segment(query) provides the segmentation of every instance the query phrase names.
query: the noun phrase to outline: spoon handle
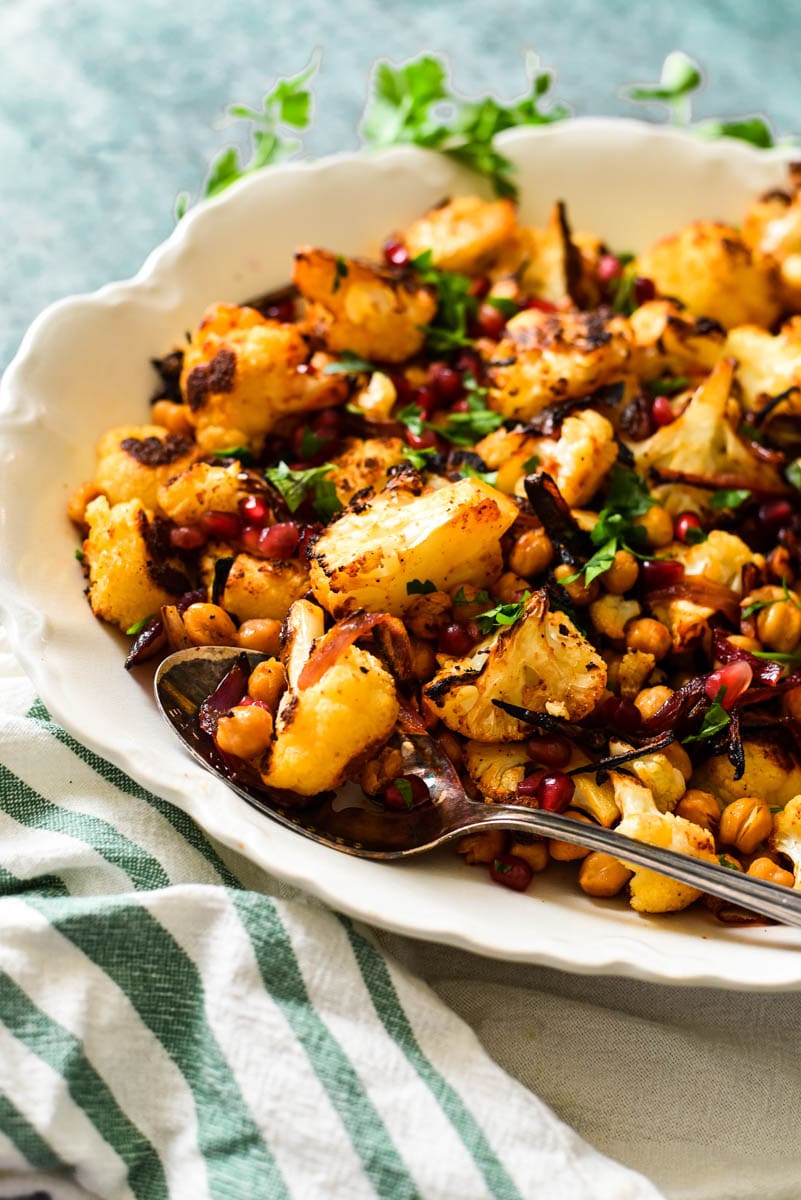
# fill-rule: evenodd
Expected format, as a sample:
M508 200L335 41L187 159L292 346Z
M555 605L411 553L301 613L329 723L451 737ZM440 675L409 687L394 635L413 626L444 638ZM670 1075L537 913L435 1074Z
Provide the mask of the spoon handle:
M493 804L476 812L475 819L461 825L460 834L496 827L512 829L558 839L612 855L629 864L647 868L784 924L801 927L801 891L768 882L710 862L634 840L614 831L580 822L548 811Z

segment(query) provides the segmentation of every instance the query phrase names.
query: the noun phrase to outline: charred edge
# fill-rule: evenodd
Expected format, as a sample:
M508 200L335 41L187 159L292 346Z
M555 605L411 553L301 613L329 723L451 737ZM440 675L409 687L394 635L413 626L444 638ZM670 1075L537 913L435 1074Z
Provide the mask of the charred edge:
M182 350L176 350L162 358L151 358L150 362L160 377L161 386L152 397L151 403L165 399L175 403L183 403L180 388L180 378L182 370L184 355Z
M140 509L137 515L138 530L145 544L148 556L146 566L148 573L155 584L173 595L180 596L190 589L190 581L184 573L166 561L171 552L169 529L169 523L158 517L151 522L144 511Z
M233 351L223 346L208 363L196 365L189 373L186 383L187 403L193 412L201 408L210 394L230 393L233 389L236 371L236 357Z
M211 593L211 603L215 605L219 605L227 583L230 572L235 560L234 556L226 556L216 560L214 564L214 569Z
M163 440L157 436L149 436L142 439L132 437L124 438L120 443L120 448L142 466L157 467L168 465L189 454L193 448L190 440L180 435L168 434Z

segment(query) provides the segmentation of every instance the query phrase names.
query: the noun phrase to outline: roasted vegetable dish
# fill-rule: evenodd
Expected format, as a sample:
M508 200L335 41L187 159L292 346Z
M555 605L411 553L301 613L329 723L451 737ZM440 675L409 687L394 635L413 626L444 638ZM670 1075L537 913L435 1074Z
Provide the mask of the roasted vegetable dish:
M398 753L398 731L412 728L434 738L473 798L547 808L792 887L801 884L801 201L792 188L758 200L737 227L697 220L636 256L572 228L560 202L544 228L524 226L511 199L452 198L385 240L379 262L303 246L295 254L292 286L245 305L215 303L182 345L154 363L160 384L147 423L108 430L98 445L95 476L72 494L68 514L83 535L80 559L92 613L132 637L128 668L190 645L225 645L263 652L243 697L213 723L216 749L297 806L352 781L378 808L403 809L431 803L426 785ZM650 914L681 910L700 898L696 890L569 844L492 831L463 838L457 850L502 885L522 891L553 860L575 863L578 886L593 898L627 893L634 910ZM749 914L707 901L722 920L749 920Z

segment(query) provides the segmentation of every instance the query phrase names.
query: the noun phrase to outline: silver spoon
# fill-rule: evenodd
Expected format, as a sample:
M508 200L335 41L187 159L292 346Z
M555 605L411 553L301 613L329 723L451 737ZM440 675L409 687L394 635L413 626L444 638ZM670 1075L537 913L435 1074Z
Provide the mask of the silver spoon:
M467 795L452 765L427 735L399 734L398 741L408 772L419 775L428 787L432 803L407 812L387 811L374 806L350 806L329 794L301 805L290 795L267 790L247 767L234 771L223 760L210 737L198 726L198 710L244 653L230 647L200 647L176 652L162 662L155 676L156 703L167 722L197 760L251 804L275 820L326 846L358 857L389 860L415 856L468 834L499 828L558 839L612 855L632 865L648 868L733 904L785 924L801 927L801 892L678 853L633 840L611 830L577 821L545 810L472 801ZM267 656L246 652L247 673Z

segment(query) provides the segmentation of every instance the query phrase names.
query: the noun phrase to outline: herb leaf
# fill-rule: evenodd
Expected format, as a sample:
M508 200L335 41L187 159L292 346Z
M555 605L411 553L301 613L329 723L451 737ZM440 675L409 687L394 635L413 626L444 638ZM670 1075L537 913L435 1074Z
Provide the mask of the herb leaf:
M519 601L507 604L502 604L477 615L475 619L482 634L487 635L497 628L510 626L516 623L521 617L531 593L526 591Z
M796 460L787 467L785 473L785 477L790 484L798 490L801 490L801 460Z
M341 352L339 361L327 363L322 369L322 373L326 375L339 374L353 374L373 372L377 369L374 365L353 352L345 350Z
M729 509L734 510L751 498L751 491L747 489L725 489L715 491L709 498L709 506L715 510Z
M393 781L393 785L400 795L403 800L405 807L410 810L413 808L414 800L412 785L407 778L399 777Z
M265 479L282 495L290 513L294 513L308 497L321 520L327 521L343 507L337 496L335 484L326 478L333 469L331 463L299 471L293 471L284 461L275 467L265 470Z
M568 583L574 582L584 574L587 585L611 567L616 553L621 548L631 548L630 544L642 542L643 532L635 520L646 513L655 502L649 491L647 484L636 471L616 465L611 470L605 503L599 514L598 520L590 533L590 539L599 549L582 568L563 582Z
M436 585L430 580L423 581L415 579L406 583L406 591L407 595L425 595L433 593L438 590Z
M440 270L433 265L432 250L427 250L411 260L411 266L418 272L421 282L434 288L437 296L437 312L432 323L424 327L428 348L434 353L447 353L462 346L472 345L467 333L468 322L478 311L478 300L470 294L471 281L469 277L456 272Z
M670 376L652 380L646 384L648 390L653 397L662 396L671 396L683 390L688 387L691 381L688 377L680 376Z
M139 634L151 620L154 614L149 614L133 624L125 630L126 636L135 636Z
M713 701L704 716L702 724L698 732L683 739L684 745L710 739L728 727L731 718L722 703L726 693L726 687L722 686L718 691Z
M688 99L689 94L699 88L702 82L702 77L698 64L692 59L681 51L672 51L663 61L659 83L636 85L624 89L623 95L628 99L635 102L659 102L668 105L673 123L680 124L689 124L691 109Z
M472 600L468 600L465 593L463 585L458 590L453 598L453 602L454 606L463 606L469 604L489 603L490 599L489 593L484 589L479 590L476 595Z
M439 452L434 447L419 449L415 449L408 447L402 451L403 458L409 462L416 470L421 471L430 468L430 458Z
M502 415L488 408L486 401L489 389L479 386L472 373L468 372L462 377L466 393L467 412L449 412L446 422L440 426L430 425L443 437L456 446L470 446L488 434L499 428L504 419ZM484 478L479 472L460 469L463 474L472 474Z

